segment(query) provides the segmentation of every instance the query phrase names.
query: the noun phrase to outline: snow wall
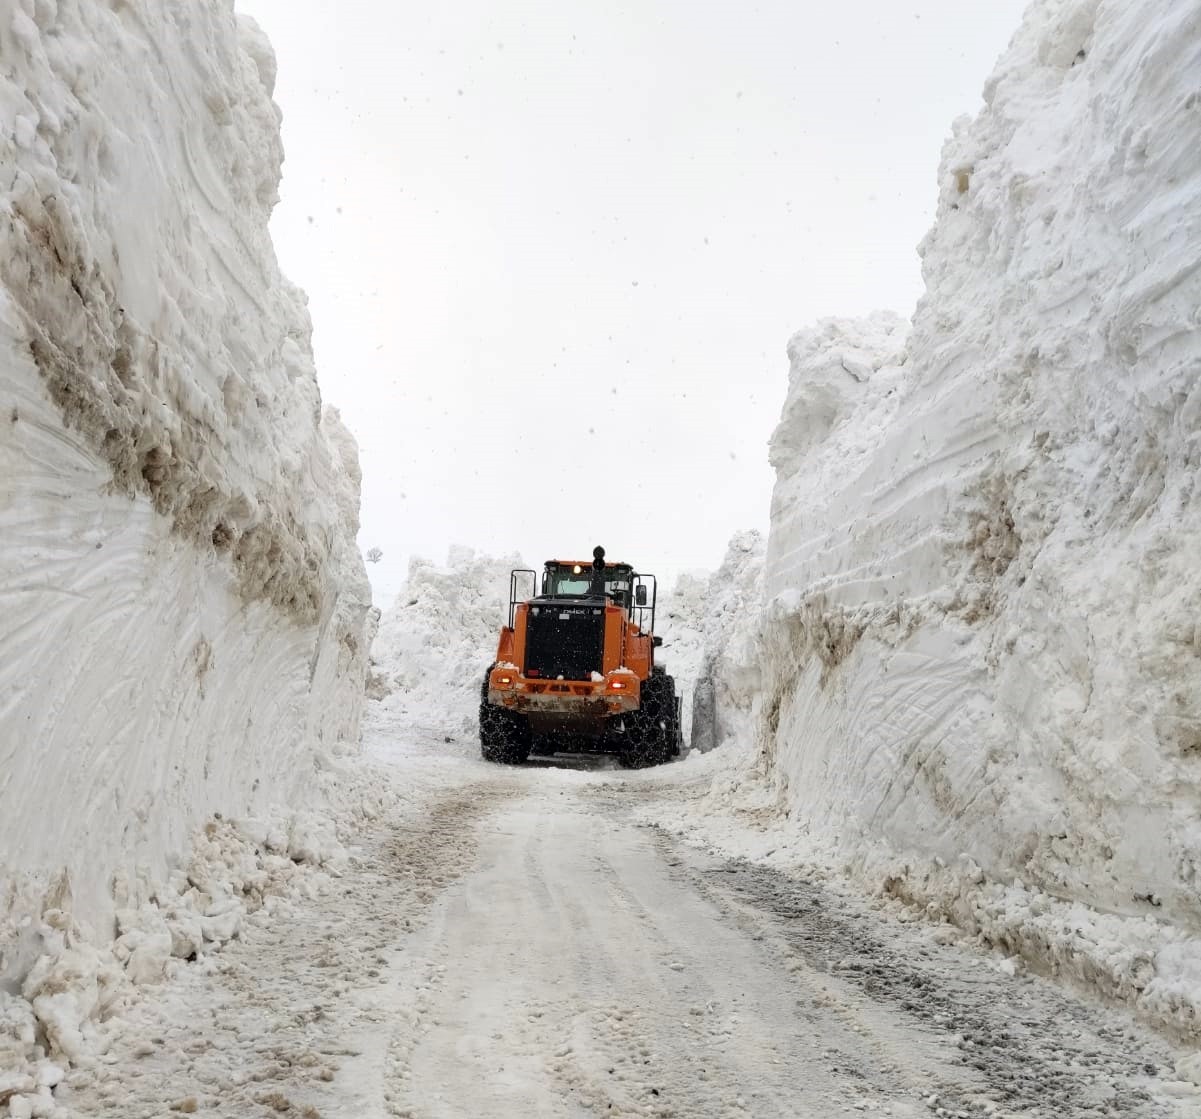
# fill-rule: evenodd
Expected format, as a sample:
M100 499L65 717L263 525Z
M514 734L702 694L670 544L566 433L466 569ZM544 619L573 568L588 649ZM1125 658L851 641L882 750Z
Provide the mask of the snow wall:
M668 600L666 611L668 670L684 683L685 739L693 750L705 753L717 746L745 742L752 736L754 704L762 686L758 639L762 604L762 582L765 542L760 532L748 529L733 536L719 569L708 575L684 575Z
M0 0L0 167L0 589L0 990L14 991L40 949L39 914L64 908L109 933L114 906L135 906L187 856L194 831L207 817L263 813L271 803L303 803L323 753L356 742L369 633L369 590L356 546L359 475L356 446L332 410L323 410L312 361L305 297L280 276L267 228L281 172L280 114L271 99L275 62L264 36L225 0L147 0L111 5L74 0Z
M451 547L444 566L416 556L411 560L408 579L391 608L384 612L372 647L368 695L381 706L372 712L396 735L431 732L472 747L471 753L478 756L478 713L482 681L495 658L500 632L508 616L510 571L528 566L517 555L495 558L462 546Z
M765 768L796 826L882 890L956 922L1008 950L1100 986L1188 1033L1201 1029L1201 803L1201 207L1201 10L1193 0L1146 3L1037 0L985 88L985 109L955 123L940 166L937 222L921 246L926 289L911 326L886 313L861 321L827 320L791 339L789 394L770 449L777 475L765 572L759 679L734 698L754 714L755 768Z

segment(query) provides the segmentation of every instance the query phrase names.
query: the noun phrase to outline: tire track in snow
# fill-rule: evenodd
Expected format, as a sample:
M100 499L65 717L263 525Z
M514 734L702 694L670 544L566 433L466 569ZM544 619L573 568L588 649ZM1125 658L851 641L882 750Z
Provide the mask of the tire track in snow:
M849 1108L905 1119L924 1113L918 1095L934 1068L947 1080L974 1084L974 1072L947 1067L930 1034L911 1031L883 1057L873 1037L861 1037L859 1020L802 1013L811 996L811 980L788 970L760 932L746 928L697 889L696 879L675 869L648 831L602 809L580 784L563 785L527 771L527 795L489 818L491 833L479 864L441 897L429 924L413 941L414 967L402 987L415 993L395 1021L390 1047L389 1115L411 1119L485 1115L492 1119L593 1116L668 1119L774 1117L823 1119ZM834 1063L822 1059L833 1032L849 1058Z
M161 1119L184 1106L220 1119L382 1119L641 1117L645 1119L825 1119L848 1113L907 1119L938 1115L975 1119L1177 1119L1189 1113L1155 1091L1170 1052L1123 1017L1081 1002L1046 982L996 974L981 955L935 944L928 930L906 927L858 901L758 866L706 856L632 820L630 807L657 792L629 779L468 767L453 787L406 794L429 799L368 827L348 874L326 879L303 905L251 923L243 939L148 998L121 1023L107 1057L73 1074L63 1101L81 1116Z
M807 881L740 860L699 865L693 854L691 874L700 889L755 928L771 936L790 959L789 970L813 974L827 994L824 1010L842 1005L869 1023L895 1015L909 1031L939 1038L951 1066L970 1076L932 1076L924 1090L931 1113L953 1116L1053 1117L1057 1119L1095 1119L1116 1115L1147 1118L1188 1115L1193 1101L1177 1100L1158 1090L1158 1078L1172 1079L1173 1051L1124 1013L1089 1003L1045 980L991 970L980 955L932 942L930 938ZM676 851L675 841L660 836L665 850ZM835 1044L830 1057L845 1061Z

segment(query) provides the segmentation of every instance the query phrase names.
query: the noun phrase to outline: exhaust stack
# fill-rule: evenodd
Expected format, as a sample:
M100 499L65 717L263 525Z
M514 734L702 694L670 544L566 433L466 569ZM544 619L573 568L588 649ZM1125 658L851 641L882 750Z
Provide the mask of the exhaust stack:
M598 545L594 550L593 572L589 594L595 597L605 597L605 549Z

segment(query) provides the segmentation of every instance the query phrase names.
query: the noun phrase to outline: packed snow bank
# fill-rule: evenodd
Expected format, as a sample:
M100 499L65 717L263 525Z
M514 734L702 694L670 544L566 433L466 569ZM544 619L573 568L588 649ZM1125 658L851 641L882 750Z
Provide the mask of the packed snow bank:
M705 649L694 697L693 748L705 750L731 742L745 741L761 689L759 651L765 543L759 531L747 531L733 537L719 570L711 577L705 628Z
M654 631L664 642L656 654L656 664L662 665L675 681L676 693L683 698L683 731L685 744L690 741L691 714L691 699L700 670L704 652L704 620L709 591L709 575L700 571L681 574L670 591L661 591L658 598Z
M131 1035L131 1007L139 998L137 987L180 980L183 967L195 968L201 977L226 968L219 954L249 927L280 924L350 871L355 849L347 846L369 822L407 799L428 795L429 790L390 781L377 764L357 756L336 761L319 775L320 808L306 811L275 811L264 817L231 821L216 816L204 826L187 861L156 886L147 903L117 909L118 938L110 945L100 943L87 926L60 909L44 912L38 931L44 950L24 981L19 999L0 990L0 1113L17 1117L76 1115L75 1109L58 1109L54 1092L71 1064L112 1065L114 1044ZM138 1045L143 1054L154 1046L154 1034L143 1034Z
M359 475L355 445L332 410L323 411L311 357L305 297L280 276L267 230L280 173L279 113L270 99L275 64L264 37L226 2L105 4L0 2L0 163L7 171L0 192L0 384L4 393L0 452L0 584L5 590L0 678L0 993L5 1021L21 1019L12 999L24 983L43 1031L50 1032L53 1001L37 1001L64 950L84 952L71 930L91 923L99 944L136 931L122 917L172 889L205 820L267 815L275 804L302 805L328 753L355 743L368 641L369 591L356 545ZM126 964L166 948L163 930L139 924ZM89 995L82 1017L105 1012L105 998Z
M765 542L758 531L736 533L718 570L712 574L684 576L666 602L664 631L667 668L685 685L685 741L702 753L729 741L745 741L749 735L750 713L758 688L759 673L757 640L762 608L762 576Z
M1195 142L1201 110L1201 12L1191 0L1126 5L1080 0L1038 0L985 88L986 107L974 121L958 120L943 156L937 224L922 245L927 288L911 329L889 314L858 322L826 321L792 339L789 395L770 451L777 475L767 561L757 745L775 786L800 826L883 889L947 915L1020 953L1097 983L1185 1030L1200 1031L1201 835L1201 506L1196 493L1201 447L1201 150Z
M480 692L485 673L494 661L501 628L507 621L511 570L527 566L517 555L495 558L461 547L453 547L443 567L416 556L411 562L408 580L391 608L383 615L371 650L370 697L385 708L391 723L437 731L449 737L476 739Z
M685 746L692 741L693 703L699 678L702 674L706 645L706 623L711 609L712 575L700 571L681 574L671 589L659 594L653 631L664 641L656 656L656 664L663 666L674 679L676 693L682 700L682 727Z

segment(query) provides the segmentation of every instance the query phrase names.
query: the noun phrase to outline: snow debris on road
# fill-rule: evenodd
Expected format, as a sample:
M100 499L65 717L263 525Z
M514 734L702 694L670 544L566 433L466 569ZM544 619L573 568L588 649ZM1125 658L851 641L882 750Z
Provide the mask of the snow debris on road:
M91 1049L103 1057L80 1062L56 1095L65 1115L160 1117L167 1109L243 1117L283 1112L312 1117L339 1114L358 1117L383 1114L373 1062L384 1058L381 1036L388 1020L379 994L392 982L405 941L420 924L424 907L467 866L476 841L470 833L470 821L488 808L490 792L486 781L466 793L437 765L406 772L399 781L394 758L386 768L373 761L349 763L330 778L329 813L311 816L290 833L273 822L245 828L259 842L319 844L324 858L318 863L279 862L280 883L264 882L264 903L241 914L237 937L222 948L172 972L169 981L149 990L105 1026L102 1042Z
M180 968L107 1025L103 1059L79 1062L55 1092L63 1115L150 1119L180 1110L226 1117L287 1113L318 1119L568 1116L773 1116L814 1119L859 1112L904 1119L930 1116L1187 1119L1201 1097L1174 1069L1187 1056L1136 1027L1127 1017L1077 1000L1047 981L991 965L988 957L946 942L928 925L889 918L823 881L678 845L664 829L637 824L697 792L697 772L719 765L726 750L640 774L494 766L459 756L438 738L396 737L403 724L380 722L367 734L367 757L339 774L345 853L333 866L299 868L291 890L244 917L239 936L195 966Z
M189 861L156 887L150 900L136 907L116 908L117 937L110 946L64 909L48 909L29 934L35 961L20 986L20 998L0 991L0 1100L8 1096L11 1115L20 1115L25 1097L36 1114L54 1114L48 1094L75 1064L86 1070L110 1058L115 1039L125 1035L143 997L153 998L152 989L195 972L202 977L212 972L223 949L250 925L274 917L282 907L312 897L314 873L338 876L346 871L348 857L335 828L351 829L379 810L379 793L371 793L366 781L343 782L336 793L337 812L280 812L266 818L233 822L216 817L201 831Z

